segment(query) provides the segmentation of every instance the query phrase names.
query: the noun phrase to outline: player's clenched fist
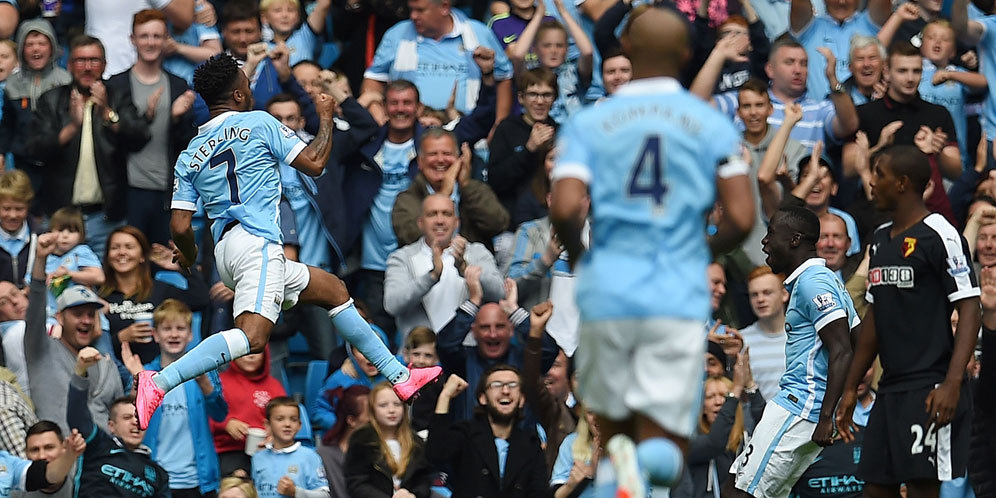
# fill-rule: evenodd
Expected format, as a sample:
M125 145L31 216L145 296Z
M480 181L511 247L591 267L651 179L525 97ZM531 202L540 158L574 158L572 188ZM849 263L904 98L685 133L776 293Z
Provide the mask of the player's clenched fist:
M336 106L336 100L327 94L323 93L318 96L318 97L315 103L316 109L321 118L330 118L335 114Z

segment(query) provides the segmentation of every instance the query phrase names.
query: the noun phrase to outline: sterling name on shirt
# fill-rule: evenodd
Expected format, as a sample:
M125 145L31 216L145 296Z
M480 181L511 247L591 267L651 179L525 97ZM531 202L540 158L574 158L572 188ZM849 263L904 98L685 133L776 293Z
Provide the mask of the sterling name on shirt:
M222 137L212 138L208 139L204 144L200 145L193 155L188 167L195 170L199 170L203 162L209 159L213 154L215 146L220 145L221 143L236 139L245 142L249 140L251 129L236 126L223 129Z
M700 122L683 111L675 116L672 107L658 103L649 103L629 106L611 113L607 119L601 121L601 127L605 133L610 134L634 120L641 120L649 118L660 118L673 121L690 135L698 135L701 131L702 126Z

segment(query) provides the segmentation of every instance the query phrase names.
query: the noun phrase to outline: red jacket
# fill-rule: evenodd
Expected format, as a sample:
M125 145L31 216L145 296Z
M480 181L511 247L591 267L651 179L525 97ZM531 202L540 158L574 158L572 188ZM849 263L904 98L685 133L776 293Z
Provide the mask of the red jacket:
M226 370L220 374L223 396L229 407L228 415L222 423L209 420L217 452L242 451L245 447L245 440L239 441L232 438L225 429L228 422L233 418L246 423L251 427L265 428L265 406L273 398L286 395L284 387L278 380L270 375L270 362L269 347L264 352L264 362L262 367L257 373L247 373L238 367L235 362L231 362Z

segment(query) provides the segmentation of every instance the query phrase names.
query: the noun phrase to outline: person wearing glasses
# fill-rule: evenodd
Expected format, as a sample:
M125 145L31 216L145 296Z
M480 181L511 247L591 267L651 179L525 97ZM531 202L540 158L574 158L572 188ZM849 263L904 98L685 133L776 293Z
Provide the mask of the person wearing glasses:
M129 95L106 87L102 78L106 63L103 44L95 38L81 34L70 43L69 69L73 82L51 89L40 97L35 114L34 128L27 138L27 147L34 158L45 163L47 173L43 178L40 190L41 210L49 217L58 209L67 206L75 206L83 213L87 237L86 243L98 254L103 254L108 236L112 230L124 224L127 207L127 169L122 166L122 155L126 152L140 150L151 138L148 121L139 114Z
M454 374L448 378L438 399L434 416L430 424L426 453L429 461L438 467L451 469L448 484L455 497L475 496L515 498L522 497L545 497L550 494L547 480L549 473L539 438L534 432L522 430L519 423L525 401L520 388L522 379L517 368L506 364L499 364L489 368L477 386L475 393L476 405L474 418L452 423L449 411L450 400L467 389L468 383Z
M543 66L519 74L516 83L519 90L518 97L522 110L521 114L509 117L499 123L489 144L488 183L509 213L514 211L520 197L531 194L531 181L542 162L542 158L552 145L559 125L550 115L553 104L558 94L558 79L553 71ZM508 228L513 231L521 223L527 220L513 218Z

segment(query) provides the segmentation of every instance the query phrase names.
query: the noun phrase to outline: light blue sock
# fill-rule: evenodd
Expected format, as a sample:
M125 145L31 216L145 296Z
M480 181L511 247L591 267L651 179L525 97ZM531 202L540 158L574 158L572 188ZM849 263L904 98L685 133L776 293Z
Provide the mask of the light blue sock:
M351 298L347 302L332 309L328 313L337 330L354 348L358 350L377 368L379 372L393 384L397 384L405 381L409 378L409 371L387 348L370 326L357 312Z
M682 473L683 458L680 448L671 440L664 438L652 438L637 444L637 458L642 471L649 474L651 484L655 486L662 486L669 487L675 484L680 480Z
M597 464L596 475L593 485L594 494L595 498L615 498L618 486L614 468L609 458L604 456Z
M249 354L250 350L249 340L243 331L237 328L224 331L208 337L177 360L166 367L152 377L153 382L163 391L168 392L185 381L192 379L217 368L235 359Z

